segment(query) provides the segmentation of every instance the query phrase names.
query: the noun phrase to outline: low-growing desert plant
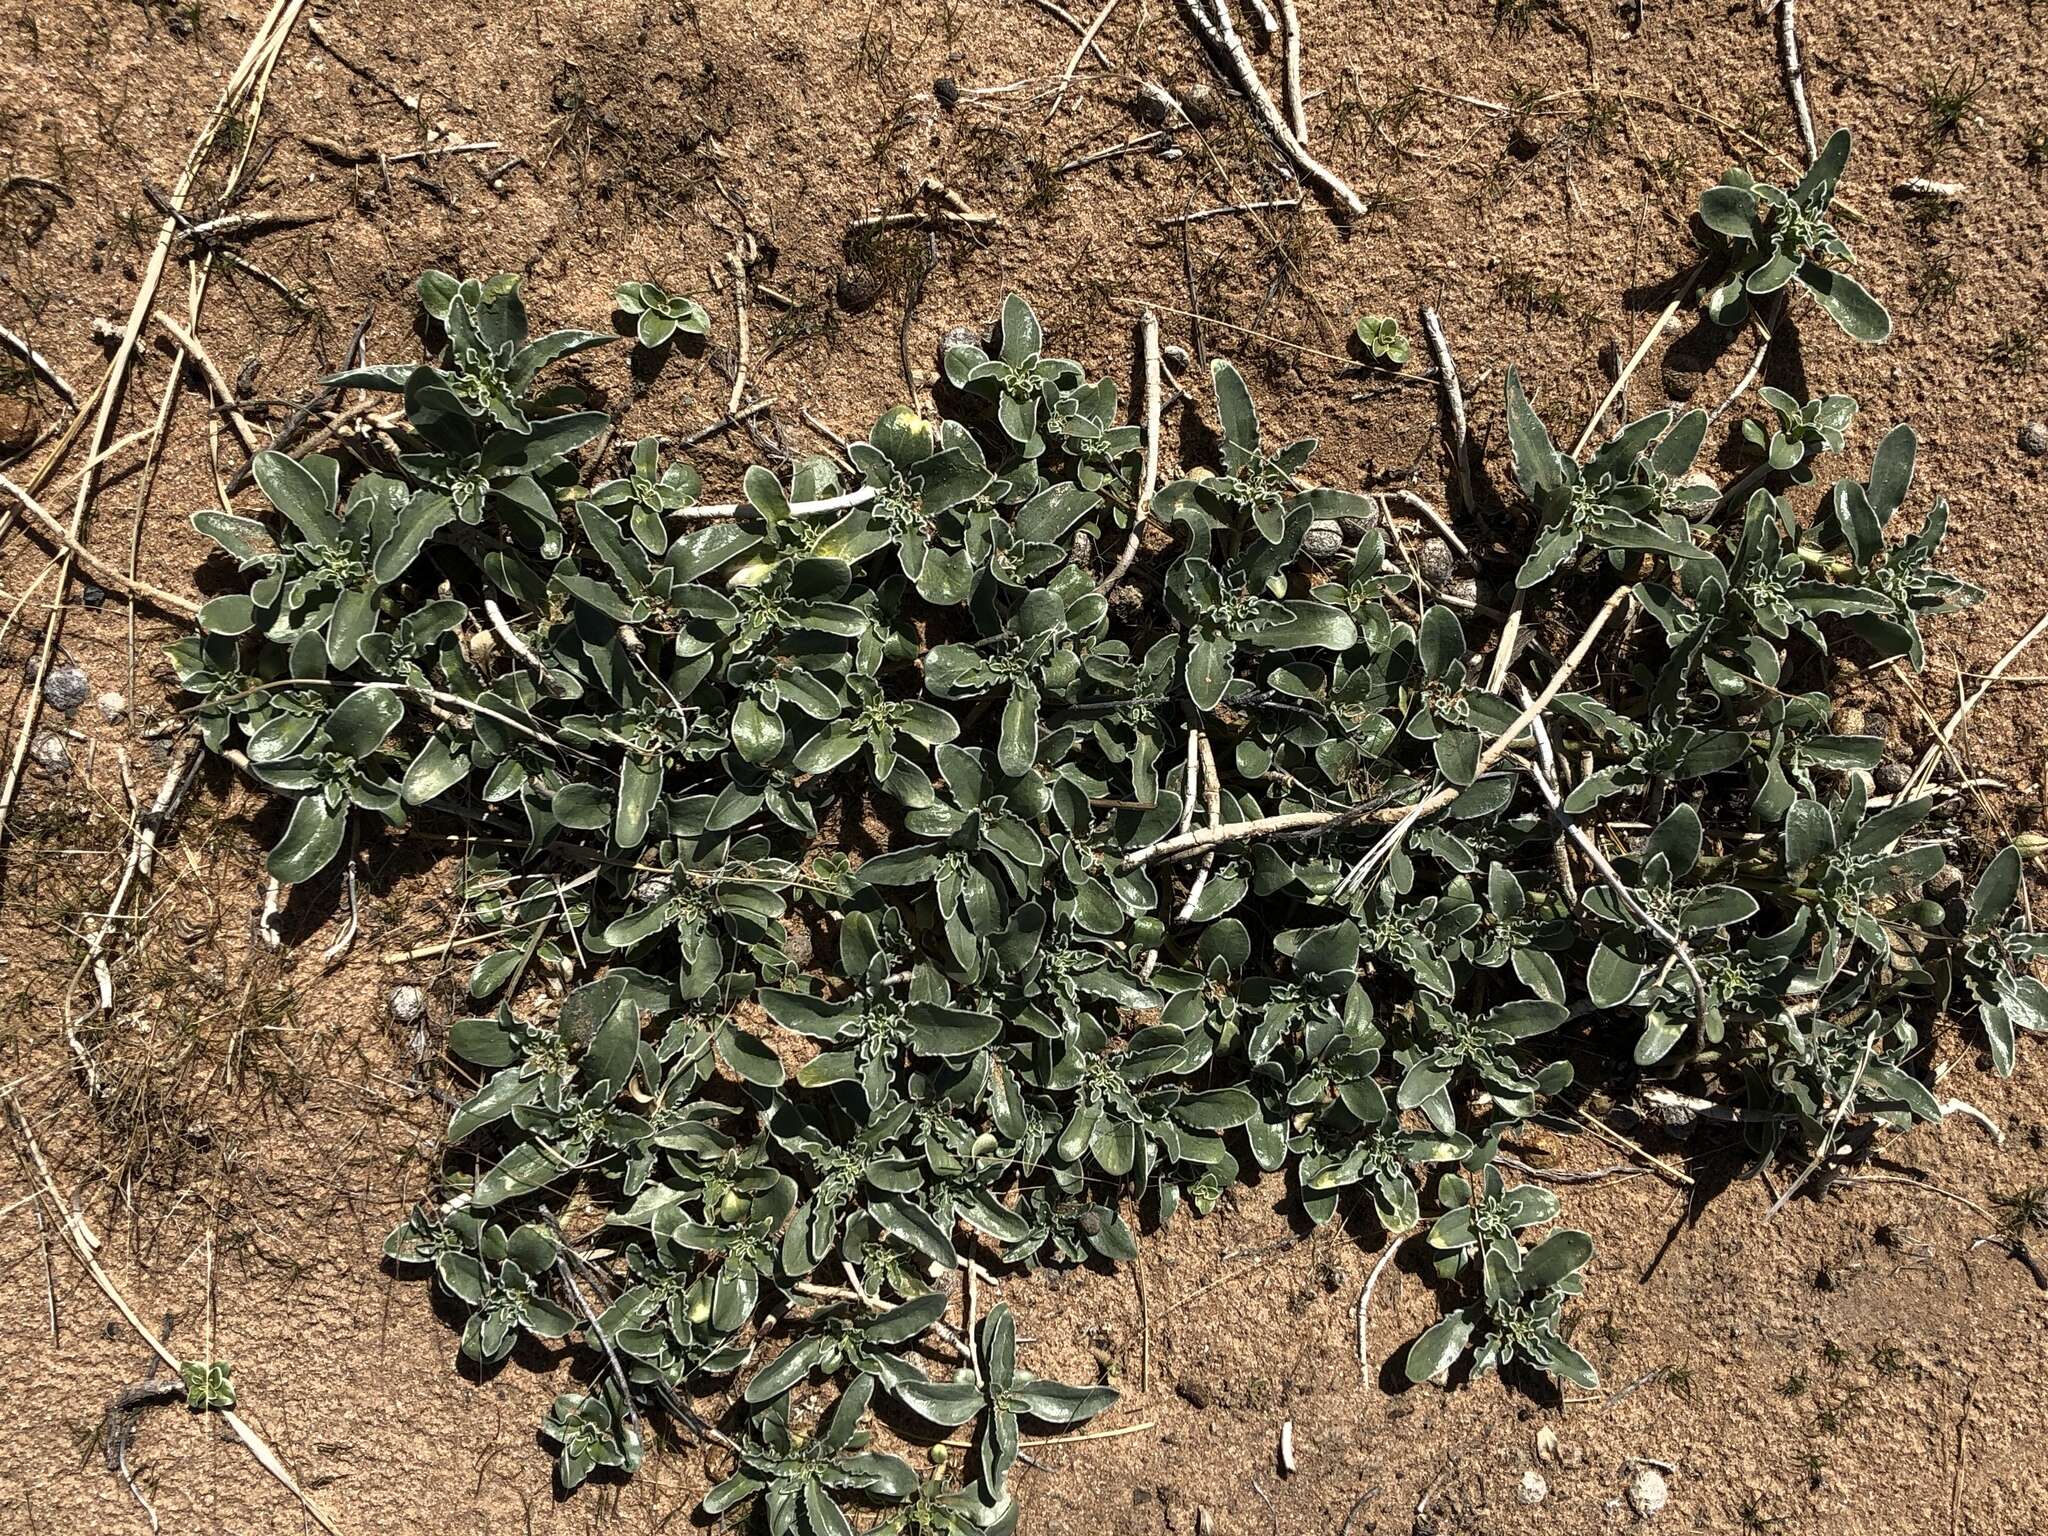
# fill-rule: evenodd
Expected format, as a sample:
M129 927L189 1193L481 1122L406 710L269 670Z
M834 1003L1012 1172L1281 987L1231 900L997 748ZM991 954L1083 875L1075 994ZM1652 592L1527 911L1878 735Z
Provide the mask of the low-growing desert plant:
M1833 730L1827 659L1846 646L1919 664L1921 624L1977 596L1935 568L1946 508L1902 541L1885 529L1911 495L1913 434L1886 436L1868 473L1794 505L1818 460L1846 451L1851 400L1779 412L1758 467L1726 492L1698 472L1704 413L1647 415L1583 460L1560 451L1510 371L1506 423L1533 551L1516 578L1537 639L1512 659L1387 561L1379 503L1312 479L1313 441L1274 441L1235 368L1212 367L1220 455L1153 492L1114 385L1049 352L1038 317L1014 295L984 343L949 350L941 417L886 410L849 457L748 470L737 502L705 506L696 474L641 439L624 476L592 482L571 456L603 423L537 365L605 338L569 330L529 344L517 283L428 276L420 288L448 338L441 360L346 376L403 398L397 475L264 453L255 477L279 519L198 517L251 578L173 652L208 743L296 804L271 868L304 882L336 858L356 810L394 826L431 813L467 829L466 910L484 945L448 1045L474 1082L451 1121L444 1183L386 1243L464 1313L463 1354L490 1363L525 1337L582 1349L595 1385L557 1399L543 1426L566 1485L640 1462L647 1412L702 1429L682 1398L724 1387L730 1468L705 1513L757 1505L770 1532L847 1533L860 1505L890 1508L878 1531L1009 1531L1022 1426L1068 1427L1108 1410L1114 1389L1035 1376L1007 1305L965 1335L943 1321L963 1268L1131 1260L1141 1238L1256 1172L1284 1178L1312 1222L1352 1210L1394 1235L1422 1228L1462 1301L1408 1349L1409 1376L1513 1366L1595 1382L1563 1318L1592 1252L1545 1189L1509 1179L1501 1143L1575 1093L1576 1061L1620 1056L1741 1103L1757 1150L1824 1150L1847 1125L1937 1118L1920 1029L1934 1007L1975 1008L1998 1071L2048 1010L2029 963L2047 946L2017 916L2018 854L2000 855L1959 920L1920 893L1945 862L1933 797L1877 797L1878 738ZM1773 221L1824 209L1846 142L1789 197L1734 186L1715 205L1780 252L1804 249ZM971 1457L933 1452L928 1476L869 1444L876 1393L941 1433L974 1424ZM1106 579L1092 553L1151 517L1171 546Z
M1708 295L1707 312L1717 324L1739 325L1748 315L1752 299L1780 293L1791 282L1805 288L1848 335L1865 343L1883 341L1891 334L1891 317L1858 281L1839 268L1852 254L1828 216L1850 153L1852 135L1845 129L1835 132L1797 185L1788 190L1757 180L1740 168L1730 170L1699 199L1702 223L1730 242L1730 274Z

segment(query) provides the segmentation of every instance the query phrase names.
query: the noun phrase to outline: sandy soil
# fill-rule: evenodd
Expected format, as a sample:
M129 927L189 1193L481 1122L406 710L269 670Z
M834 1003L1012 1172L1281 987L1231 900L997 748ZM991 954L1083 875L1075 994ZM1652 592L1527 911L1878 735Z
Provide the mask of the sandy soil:
M1125 0L1048 123L1048 90L1076 36L1030 0L467 7L336 3L288 45L258 126L259 207L320 218L237 246L261 273L217 267L200 335L262 430L339 360L366 314L373 359L415 355L410 279L423 267L524 273L537 317L601 326L615 281L648 276L702 297L715 318L713 351L639 378L608 353L581 372L634 434L695 432L722 412L734 311L712 280L739 229L759 240L752 365L763 443L816 447L802 413L850 435L927 376L937 337L1020 289L1091 368L1125 375L1136 307L1157 307L1169 342L1238 359L1283 431L1319 435L1327 474L1441 494L1445 469L1429 387L1362 388L1342 359L1354 315L1440 310L1464 371L1487 480L1506 484L1498 379L1513 361L1554 425L1580 423L1696 257L1685 224L1699 190L1735 159L1763 173L1796 144L1768 23L1743 5L1651 4L1636 33L1604 3L1302 1L1313 144L1374 207L1346 233L1317 204L1168 224L1203 209L1294 195L1232 104L1177 149L1065 166L1151 130L1128 105L1139 79L1190 89L1208 73L1171 4ZM1115 1373L1130 1436L1041 1451L1020 1484L1031 1533L1192 1532L1205 1506L1218 1533L1599 1531L1632 1521L1622 1493L1644 1457L1670 1469L1661 1529L2022 1534L2048 1525L2048 1296L1981 1236L1992 1196L2046 1179L2043 1051L2002 1083L1944 1026L1945 1084L2003 1127L2002 1146L1961 1117L1889 1144L1866 1178L1779 1214L1722 1134L1658 1147L1696 1182L1618 1175L1567 1193L1600 1248L1577 1333L1609 1392L1549 1402L1501 1386L1405 1390L1377 1368L1436 1312L1423 1271L1398 1263L1373 1308L1373 1380L1360 1380L1352 1312L1375 1253L1343 1230L1298 1237L1270 1181L1147 1246L1152 1382L1140 1391L1140 1313L1128 1274L1011 1281L1040 1370ZM144 796L162 778L168 625L70 587L64 649L127 713L77 712L67 778L32 777L11 826L0 906L0 1074L136 1310L192 1349L210 1324L251 1421L349 1532L645 1532L685 1528L716 1459L676 1445L631 1482L558 1498L532 1426L568 1373L544 1352L467 1379L425 1289L382 1268L377 1245L423 1186L439 1146L438 1031L458 1008L460 960L380 961L449 932L455 872L419 841L366 845L357 946L331 971L318 958L346 919L334 877L292 894L277 955L252 940L274 810L209 768L167 847L99 1056L120 1091L95 1112L63 1039L80 926L107 899L125 839L124 763ZM1806 311L1764 377L1797 395L1838 388L1863 400L1852 453L1904 418L1922 433L1922 476L1955 506L1950 561L1992 597L1934 636L1919 685L1867 681L1910 749L2048 604L2041 459L2016 442L2046 396L2042 47L2029 8L1835 0L1801 16L1816 117L1855 129L1851 240L1899 335L1861 349ZM144 181L167 185L261 12L247 0L166 6L15 2L0 19L0 318L81 385L103 366L93 321L124 317L157 224ZM145 1518L103 1458L105 1405L150 1359L46 1224L12 1155L0 1213L0 1351L16 1365L0 1529L52 1533L141 1530ZM183 391L147 498L134 453L113 462L87 528L93 547L124 562L139 510L140 570L178 591L219 588L181 514L212 499L212 414L196 377ZM127 1458L167 1532L305 1530L300 1509L210 1420L147 1409ZM1984 844L2039 823L2043 796L2041 677L2026 663L1974 713L1956 751L1979 788L1966 827ZM1631 384L1631 406L1723 398L1751 346L1682 324ZM0 687L21 719L47 602L46 552L10 529L0 585L22 614L0 641ZM1002 219L982 237L846 242L854 218L903 206L927 175ZM0 375L0 461L64 417L59 400ZM1631 1160L1591 1138L1533 1140L1523 1156L1585 1171ZM170 371L151 345L127 391L122 430L148 424ZM419 149L430 131L499 149L381 165L335 151ZM698 450L714 489L760 449L729 433ZM425 1033L392 1023L383 1001L399 981L430 989ZM1888 190L1911 174L1966 183L1960 204L1900 202ZM1977 91L1948 132L1928 107L1942 84ZM1276 1440L1291 1419L1299 1467L1281 1475ZM1548 1480L1540 1506L1517 1497L1528 1469Z

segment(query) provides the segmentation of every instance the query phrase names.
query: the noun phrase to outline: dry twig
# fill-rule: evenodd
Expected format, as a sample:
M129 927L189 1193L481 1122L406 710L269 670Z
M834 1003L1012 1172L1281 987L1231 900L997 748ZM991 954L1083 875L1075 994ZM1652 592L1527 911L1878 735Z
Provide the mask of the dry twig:
M1455 362L1440 320L1433 308L1424 304L1420 310L1420 322L1442 391L1444 433L1457 478L1461 506L1467 515L1477 517L1481 515L1474 499L1470 464L1466 410Z
M1097 585L1099 591L1109 592L1130 569L1140 549L1142 529L1149 517L1158 482L1160 454L1161 382L1161 358L1159 325L1156 313L1148 307L1141 319L1141 350L1144 381L1144 470L1129 535L1114 567Z
M1808 104L1797 38L1796 0L1777 0L1777 35L1782 76L1808 163L1818 160L1819 148L1811 112Z
M75 412L78 408L78 398L76 392L50 362L22 337L4 326L0 326L0 341L20 355L33 371L50 384Z
M1283 48L1282 97L1289 127L1298 142L1305 145L1308 138L1305 97L1302 78L1301 24L1295 0L1279 0L1279 27Z
M1192 26L1218 64L1236 84L1266 132L1302 179L1314 185L1351 217L1362 217L1369 211L1361 198L1346 182L1316 159L1297 137L1268 92L1238 34L1228 0L1182 0Z
M196 619L200 605L137 578L131 579L77 541L45 507L24 488L0 473L0 491L4 491L29 513L66 556L75 558L101 583L113 590L128 594L188 620Z
M1452 784L1408 805L1372 807L1356 806L1334 811L1307 811L1286 813L1179 834L1124 855L1119 868L1135 868L1163 859L1181 859L1225 843L1262 838L1306 835L1358 824L1394 825L1413 821L1442 809L1465 791ZM1475 775L1483 775L1509 751L1517 739L1549 705L1587 655L1608 623L1629 599L1634 587L1624 583L1609 595L1544 688L1510 726L1481 751Z
M1370 1386L1372 1381L1369 1351L1369 1311L1372 1299L1382 1274L1392 1263L1401 1248L1414 1233L1406 1233L1394 1239L1376 1263L1361 1294L1357 1309L1356 1334L1362 1384Z
M1083 32L1067 63L1056 87L1051 105L1046 114L1046 121L1051 121L1058 111L1067 89L1071 84L1079 64L1121 0L1107 0L1101 10Z

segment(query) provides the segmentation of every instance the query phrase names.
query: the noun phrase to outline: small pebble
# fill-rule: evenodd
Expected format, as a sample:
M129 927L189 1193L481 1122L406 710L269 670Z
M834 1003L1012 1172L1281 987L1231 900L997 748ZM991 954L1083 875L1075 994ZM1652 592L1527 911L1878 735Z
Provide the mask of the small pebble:
M84 704L89 695L89 684L85 671L75 664L66 664L53 669L46 678L43 690L46 701L53 707L67 714L71 713Z
M1475 577L1468 576L1453 579L1442 588L1445 596L1454 603L1466 606L1476 606L1480 599L1479 585Z
M1222 96L1216 89L1205 81L1197 80L1180 93L1181 105L1191 123L1198 128L1212 127L1223 119L1226 110Z
M88 583L81 587L81 601L88 610L97 610L104 607L107 596L104 588Z
M1532 1506L1542 1503L1549 1491L1547 1481L1540 1472L1530 1468L1522 1476L1518 1489L1518 1497L1523 1504Z
M1162 361L1167 369L1176 374L1185 372L1191 364L1192 359L1188 349L1177 344L1166 344L1161 351Z
M1654 1467L1644 1466L1638 1468L1628 1487L1627 1497L1630 1507L1640 1519L1648 1520L1661 1513L1668 1503L1669 1495L1668 1483L1663 1474Z
M1445 541L1432 537L1421 540L1416 547L1415 558L1420 573L1430 585L1440 588L1447 586L1456 575L1456 562L1453 552Z
M883 284L879 276L870 268L850 266L841 270L835 286L835 298L841 309L854 313L862 312L873 306L881 296Z
M27 392L0 394L0 456L10 456L27 451L36 442L42 427L43 413L35 396Z
M1905 789L1909 776L1908 769L1900 762L1881 762L1873 772L1873 781L1877 789L1883 794L1897 794Z
M940 77L934 83L933 91L936 99L941 107L950 110L956 106L960 98L960 91L956 82L950 77Z
M53 732L40 732L31 744L31 759L38 770L51 778L61 777L68 773L71 763L68 745L63 737Z
M1689 401L1699 391L1705 380L1705 373L1697 368L1667 361L1662 368L1662 379L1667 396L1674 401Z
M1091 568L1095 565L1096 551L1096 541L1092 535L1085 530L1076 530L1070 539L1069 558L1076 564L1084 568Z
M110 723L119 722L127 714L127 701L121 693L112 691L101 694L97 702L101 714Z
M1312 522L1304 535L1301 548L1303 553L1318 559L1332 558L1341 552L1344 544L1344 532L1337 521L1324 519Z
M427 1000L424 991L417 986L403 985L394 989L391 995L389 1005L392 1016L398 1023L409 1025L418 1022L425 1013Z
M2048 454L2048 422L2035 420L2023 424L2018 433L2018 444L2022 451L2031 456L2038 457Z

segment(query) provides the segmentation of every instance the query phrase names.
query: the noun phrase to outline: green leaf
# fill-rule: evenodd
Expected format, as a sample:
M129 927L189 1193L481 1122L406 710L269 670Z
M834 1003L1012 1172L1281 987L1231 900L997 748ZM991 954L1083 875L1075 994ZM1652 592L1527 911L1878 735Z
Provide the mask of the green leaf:
M952 1381L940 1382L911 1380L897 1388L894 1395L910 1410L930 1422L949 1428L966 1424L981 1411L983 1394L973 1382Z
M781 1086L785 1079L785 1070L780 1058L757 1036L728 1022L718 1030L716 1040L719 1057L741 1078L762 1087L773 1088Z
M333 546L340 537L341 527L334 515L334 497L329 493L328 484L299 461L275 450L262 450L250 464L254 479L277 510L285 516L306 540L325 549ZM324 463L332 467L336 462L330 459Z
M1422 1334L1408 1349L1404 1372L1411 1382L1419 1383L1428 1381L1465 1353L1479 1320L1472 1308L1462 1308L1450 1313Z
M268 855L267 868L269 875L287 885L304 883L325 868L340 850L347 825L347 807L331 808L318 793L298 799L284 834Z
M1336 651L1347 650L1357 642L1357 632L1351 617L1340 609L1315 601L1288 601L1267 605L1260 621L1242 635L1246 643L1265 649L1317 648Z
M1027 681L1020 678L1011 688L1003 709L998 736L997 763L1002 772L1014 777L1029 771L1037 758L1040 698L1037 688Z
M196 622L201 631L207 634L229 637L245 634L256 625L256 611L252 600L247 594L231 593L212 598L200 607Z
M1822 266L1809 258L1798 268L1797 277L1846 334L1860 342L1879 343L1889 338L1892 328L1890 315L1855 279Z
M1968 910L1970 928L1983 928L2013 909L2019 897L2023 880L2023 861L2016 847L2007 844L1990 862L1970 896Z
M1190 644L1186 666L1186 681L1189 694L1196 707L1205 712L1213 710L1220 701L1231 678L1232 647L1227 640L1197 635Z
M1750 239L1756 237L1755 200L1746 189L1725 185L1716 185L1702 194L1699 205L1702 221L1711 229L1735 239Z
M1212 359L1211 366L1212 381L1225 442L1241 455L1250 455L1259 448L1260 430L1256 409L1241 375L1233 365L1222 359Z
M913 1047L919 1054L944 1058L969 1056L991 1044L1001 1032L1001 1022L994 1015L924 1003L914 1003L909 1010Z
M958 1260L947 1232L922 1208L899 1199L871 1199L867 1209L885 1231L926 1258L948 1270L957 1267Z
M1525 1294L1548 1289L1584 1267L1593 1253L1593 1241L1586 1233L1574 1230L1562 1230L1553 1233L1528 1253L1521 1265L1520 1278Z
M455 507L450 497L437 493L419 493L410 498L401 512L391 532L377 549L373 564L373 572L379 584L394 585L402 578L433 535L455 517Z
M1515 368L1507 369L1506 390L1508 436L1518 483L1527 497L1540 505L1544 499L1562 489L1563 477L1556 452L1546 428L1531 407Z

